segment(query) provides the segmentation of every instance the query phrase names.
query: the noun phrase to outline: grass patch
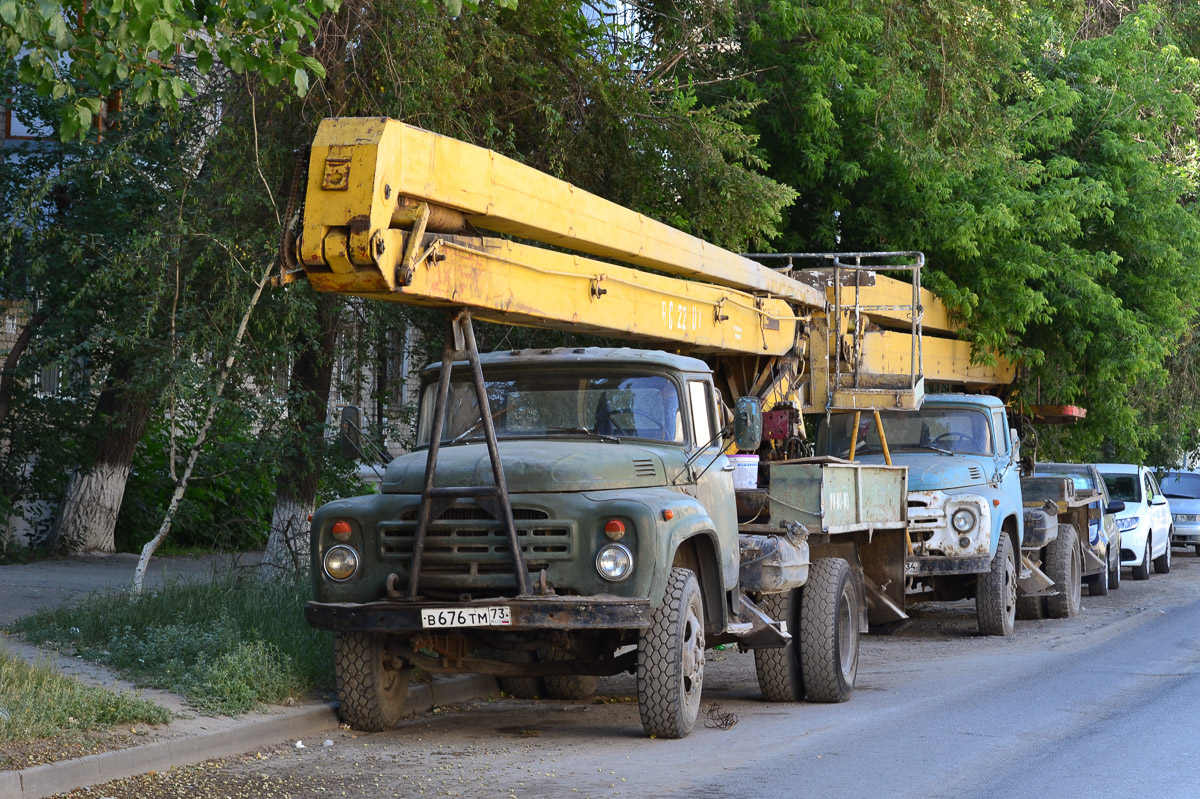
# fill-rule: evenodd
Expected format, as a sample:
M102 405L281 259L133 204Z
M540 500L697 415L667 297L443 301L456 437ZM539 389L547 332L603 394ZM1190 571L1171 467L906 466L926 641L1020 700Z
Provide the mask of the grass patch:
M170 712L155 704L123 692L119 693L84 684L59 672L45 663L30 665L21 660L0 652L0 744L22 743L53 737L69 737L126 723L143 723L158 724L170 721Z
M79 607L48 610L21 619L11 628L31 642L70 647L82 657L111 666L139 683L182 693L199 711L238 715L264 703L277 703L333 684L332 635L309 627L303 616L303 604L312 596L309 580L266 581L253 577L228 576L206 583L176 583L142 595L122 594L95 595Z

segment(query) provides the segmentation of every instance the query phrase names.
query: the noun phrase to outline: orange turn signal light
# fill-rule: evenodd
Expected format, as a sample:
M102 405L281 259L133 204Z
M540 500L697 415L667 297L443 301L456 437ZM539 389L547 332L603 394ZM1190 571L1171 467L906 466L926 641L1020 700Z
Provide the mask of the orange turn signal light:
M673 519L674 515L673 511L670 509L662 509L662 515L663 519L669 521Z
M340 541L346 541L350 538L352 530L351 525L345 521L338 521L333 524L331 531L334 538Z
M604 529L606 536L611 540L616 541L623 537L626 531L625 525L619 520L614 519L607 522Z

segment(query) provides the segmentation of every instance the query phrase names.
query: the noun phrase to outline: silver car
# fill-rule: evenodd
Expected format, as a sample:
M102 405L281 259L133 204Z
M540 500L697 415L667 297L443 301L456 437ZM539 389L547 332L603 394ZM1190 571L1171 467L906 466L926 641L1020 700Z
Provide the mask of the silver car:
M1192 546L1200 557L1200 472L1171 472L1164 477L1160 484L1160 488L1168 500L1173 520L1173 525L1170 538L1172 546Z

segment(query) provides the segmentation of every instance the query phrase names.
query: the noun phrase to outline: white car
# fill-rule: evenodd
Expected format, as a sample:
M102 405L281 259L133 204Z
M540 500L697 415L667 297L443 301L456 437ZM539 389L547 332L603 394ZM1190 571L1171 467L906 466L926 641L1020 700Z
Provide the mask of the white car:
M1151 561L1156 573L1165 574L1170 571L1171 557L1170 537L1172 532L1172 517L1170 508L1152 473L1147 467L1128 464L1110 464L1096 464L1104 479L1112 500L1125 502L1125 510L1116 514L1117 527L1121 532L1121 563L1132 567L1132 575L1135 580L1149 579Z

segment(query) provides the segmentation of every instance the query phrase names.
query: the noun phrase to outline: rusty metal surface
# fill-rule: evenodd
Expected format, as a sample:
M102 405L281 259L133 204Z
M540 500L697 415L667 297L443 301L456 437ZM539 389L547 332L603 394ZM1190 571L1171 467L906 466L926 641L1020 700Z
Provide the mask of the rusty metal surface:
M535 597L526 599L501 598L463 602L382 601L367 603L328 603L308 602L305 607L305 617L313 627L341 632L420 633L427 632L421 623L421 609L459 609L475 607L509 606L513 624L496 627L461 629L486 629L512 631L557 629L565 630L644 629L649 626L652 610L650 600L636 599L581 597Z
M992 558L988 555L970 557L925 556L918 558L907 558L905 568L906 574L910 576L968 574L977 574L989 571Z
M907 468L867 464L784 462L771 465L770 501L771 519L775 524L789 519L826 532L848 532L867 529L894 529L906 527L907 519Z

